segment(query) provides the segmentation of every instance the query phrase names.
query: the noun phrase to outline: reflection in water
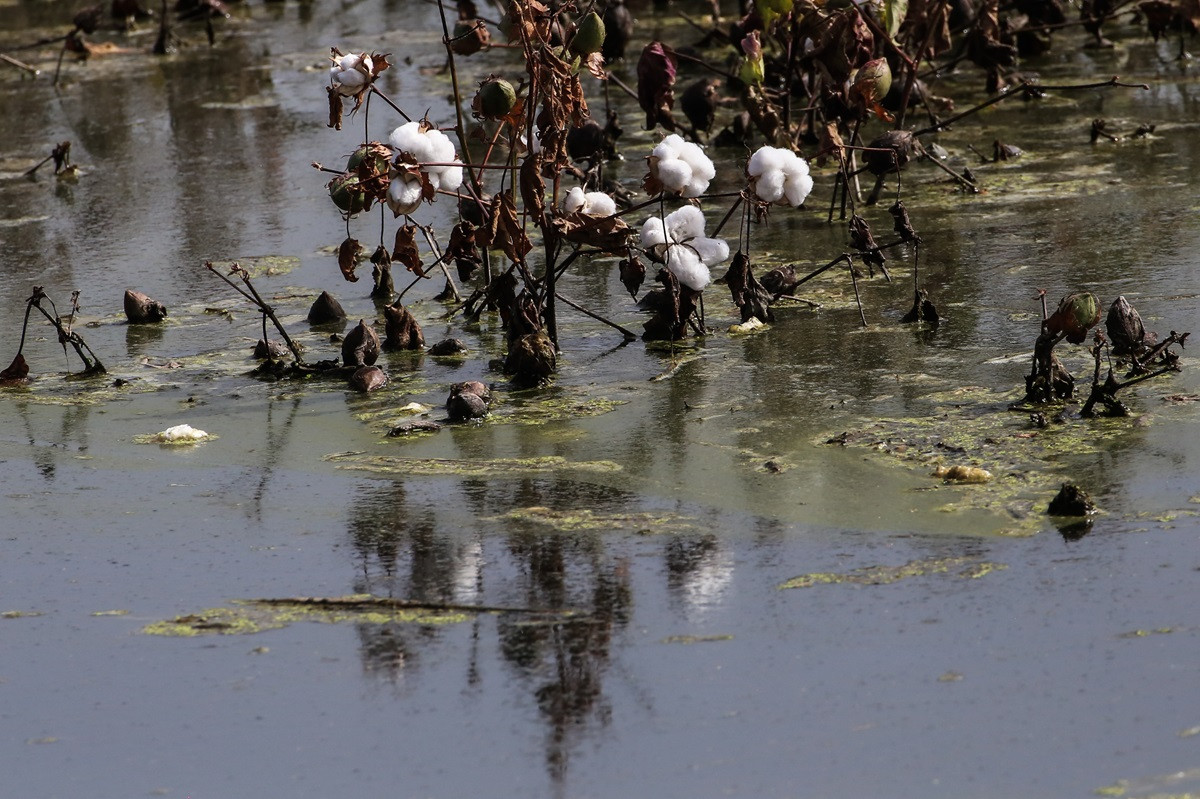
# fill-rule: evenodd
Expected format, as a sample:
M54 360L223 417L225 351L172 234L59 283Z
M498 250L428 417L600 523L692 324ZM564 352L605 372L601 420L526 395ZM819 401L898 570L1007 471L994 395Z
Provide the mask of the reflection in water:
M606 531L569 532L540 526L508 511L545 504L565 511L582 505L611 513L628 510L631 499L620 491L553 478L510 481L464 480L452 490L424 493L424 484L373 484L354 500L349 532L358 561L353 591L444 604L480 603L487 573L493 576L490 595L532 611L498 613L495 626L500 654L518 675L515 682L538 709L546 725L545 762L556 793L565 795L570 754L580 734L592 723L607 724L611 710L602 690L614 632L628 623L633 605L627 560L607 552ZM364 624L357 627L364 671L398 684L417 662L420 649L437 643L439 630L399 625ZM488 627L478 617L472 628L471 658L465 669L466 688L479 685L479 637ZM446 507L461 499L466 508L450 514ZM570 618L536 611L575 610ZM485 536L483 524L500 524L499 529Z
M664 555L667 572L667 584L673 595L682 599L691 616L702 616L706 609L717 606L721 603L733 576L734 562L732 552L723 546L715 533L701 536L670 536Z
M90 405L66 405L61 407L61 422L57 434L49 433L39 434L33 419L31 405L26 402L19 402L15 404L25 429L25 436L30 447L32 460L41 476L50 482L56 478L59 453L63 451L70 451L80 454L86 453L88 449L88 425L90 414Z

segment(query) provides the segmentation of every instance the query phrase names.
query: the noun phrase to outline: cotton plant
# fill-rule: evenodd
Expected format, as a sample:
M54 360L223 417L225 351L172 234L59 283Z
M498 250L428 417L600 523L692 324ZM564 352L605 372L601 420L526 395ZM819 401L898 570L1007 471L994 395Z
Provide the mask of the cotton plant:
M695 206L687 205L663 217L653 217L645 222L640 233L640 245L656 260L662 262L681 284L695 291L702 291L711 280L710 268L728 259L730 255L728 243L724 240L705 236L705 220L702 211Z
M661 191L686 198L697 198L704 193L715 176L715 168L711 160L698 144L686 141L677 134L669 134L655 147L647 158L650 174L645 186L652 195Z
M613 198L604 192L584 192L582 188L576 187L570 190L563 201L563 212L569 215L578 213L587 216L604 217L611 216L616 213L616 204Z
M394 152L386 201L396 216L414 212L426 195L426 181L431 191L443 190L453 191L463 183L463 169L451 140L441 131L425 122L412 121L398 127L389 135L389 144Z
M802 205L814 186L807 162L791 150L767 146L761 147L751 156L747 168L750 187L756 196L764 202L798 207Z

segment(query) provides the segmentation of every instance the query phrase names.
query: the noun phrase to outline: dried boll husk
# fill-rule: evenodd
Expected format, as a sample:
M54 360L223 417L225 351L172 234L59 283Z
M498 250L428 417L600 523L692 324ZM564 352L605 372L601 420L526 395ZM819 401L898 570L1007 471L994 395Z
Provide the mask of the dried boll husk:
M539 331L524 335L512 342L505 363L505 371L511 375L519 382L530 384L539 384L551 376L556 368L556 355L554 345L544 332Z
M318 325L341 322L346 319L346 313L336 298L326 291L322 291L311 306L307 316L307 321L313 325Z
M1086 516L1095 512L1096 508L1090 497L1085 490L1074 484L1064 483L1056 495L1049 504L1047 511L1048 515L1061 516Z
M127 289L123 297L124 311L130 324L144 324L161 322L167 315L167 308L143 293Z
M360 319L359 324L347 334L342 344L342 362L349 367L357 367L374 364L378 358L380 350L380 340L373 328L366 326L365 320Z
M349 378L349 386L358 392L367 393L382 388L387 384L388 380L387 374L379 366L369 365L358 368Z
M872 174L878 176L896 172L903 168L918 152L918 144L911 132L902 130L890 130L875 139L868 145L869 149L863 153L863 160Z
M397 302L384 308L385 324L385 339L382 347L387 350L417 350L424 347L424 340L423 333L413 314Z
M446 409L449 418L453 423L486 416L488 412L488 403L484 398L475 393L468 391L461 391L455 392L452 386L452 392L446 401Z
M1112 344L1113 355L1137 354L1142 348L1146 337L1144 326L1139 313L1123 296L1119 296L1111 305L1106 318L1106 329L1108 337Z

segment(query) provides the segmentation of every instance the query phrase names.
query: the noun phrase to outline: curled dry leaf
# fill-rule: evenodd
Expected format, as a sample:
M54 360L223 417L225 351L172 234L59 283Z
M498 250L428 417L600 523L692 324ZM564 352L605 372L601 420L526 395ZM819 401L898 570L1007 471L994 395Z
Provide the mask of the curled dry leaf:
M621 281L634 299L636 299L637 293L645 280L646 268L636 254L630 253L628 257L619 261L619 273Z
M740 311L743 324L753 318L765 323L774 322L773 313L770 308L770 295L754 276L749 257L740 249L734 256L725 277L733 301Z
M343 110L342 99L336 88L332 86L327 86L329 114L329 119L327 126L340 131L342 127L342 118Z
M419 276L424 276L425 272L421 262L416 240L417 226L410 224L397 228L392 255L392 260L403 265L408 270Z
M338 248L338 265L345 279L351 282L355 282L360 278L354 273L358 261L361 257L363 249L359 242L355 239L347 237Z
M627 251L632 232L622 218L613 215L598 217L577 213L556 217L551 221L555 230L567 240L576 244L592 246L612 255L620 255Z
M486 246L501 248L513 263L522 262L532 246L517 215L516 205L511 191L498 193L494 197L488 226L480 230L479 240Z
M654 41L647 45L643 50L637 66L638 88L638 103L646 115L645 127L648 131L660 124L669 131L675 130L675 123L672 114L674 99L673 88L677 73L677 62L673 50L662 42Z

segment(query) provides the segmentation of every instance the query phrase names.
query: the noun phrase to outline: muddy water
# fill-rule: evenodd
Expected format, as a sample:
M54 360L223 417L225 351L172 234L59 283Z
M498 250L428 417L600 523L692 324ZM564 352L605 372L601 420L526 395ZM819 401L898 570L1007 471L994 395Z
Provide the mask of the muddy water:
M1200 791L1195 709L1200 430L1194 402L1200 381L1194 369L1130 390L1133 419L1035 427L1012 411L1037 325L1036 289L1126 295L1159 333L1196 327L1200 83L1130 30L1113 52L1086 52L1071 43L1031 67L1056 84L1120 74L1151 89L1055 93L1039 103L1008 102L938 138L959 168L968 164L988 191L966 198L923 163L906 176L904 199L923 238L919 272L947 319L937 330L904 327L915 252L896 254L891 285L879 277L861 282L869 327L860 330L847 275L828 274L805 287L821 308L785 307L769 331L665 349L621 343L606 327L567 316L560 378L545 392L516 392L486 368L504 341L496 319L446 321L433 284L411 293L428 341L456 335L471 348L465 360L392 353L389 389L363 398L330 383L274 384L247 377L260 319L200 265L206 260L247 263L295 336L314 353L335 350L302 320L317 290L336 292L354 320L378 314L363 285L342 282L329 249L346 235L310 162L338 163L357 141L361 116L339 134L325 127L323 56L330 45L397 53L384 89L410 108L449 120L432 7L371 0L338 6L283 4L240 7L210 51L194 29L176 57L146 57L153 33L108 38L131 50L65 66L63 87L0 72L0 319L11 358L31 287L41 284L60 306L81 290L80 328L110 374L77 381L47 326L35 325L25 351L38 380L0 395L0 713L6 794L32 797L223 796L696 796L1083 797L1104 786L1132 797ZM806 212L776 215L753 235L760 261L815 268L845 247L842 227L826 225L827 169ZM437 408L450 381L496 380L499 401L489 422L413 439L388 438L410 401ZM236 600L367 593L459 608L434 616L269 610ZM568 275L562 292L636 329L641 320L608 262L595 261ZM0 50L57 32L72 9L58 3L0 3ZM1064 479L1087 487L1103 510L1088 530L1060 530L1042 511ZM150 331L123 325L119 298L134 287L169 305L168 324ZM76 182L18 175L66 139L82 172ZM185 421L217 437L193 448L142 444L139 437ZM648 137L629 112L621 179L636 186ZM937 462L989 468L988 486L946 486L929 475ZM1156 122L1152 138L1089 146L1088 124L1101 115L1119 132ZM988 153L997 137L1026 151L1014 162L982 166L967 145ZM720 330L736 320L720 285L708 291L709 323ZM951 76L945 93L973 97L976 77ZM1088 373L1082 349L1063 349L1077 377ZM470 63L482 74L505 64L497 54ZM442 202L422 219L441 226L450 212ZM20 52L53 71L53 51ZM891 226L882 210L867 211L878 234ZM376 137L395 122L374 107ZM363 219L354 228L368 242L376 223Z

